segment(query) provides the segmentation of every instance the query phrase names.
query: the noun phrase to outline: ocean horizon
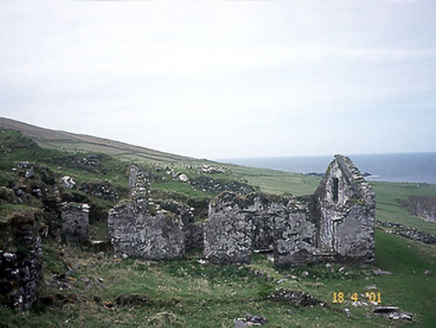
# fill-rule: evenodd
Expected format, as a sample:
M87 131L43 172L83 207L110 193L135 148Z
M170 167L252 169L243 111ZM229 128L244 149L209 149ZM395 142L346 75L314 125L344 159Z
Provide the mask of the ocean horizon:
M404 182L436 184L436 153L403 153L395 154L347 155L355 164L362 174L370 174L365 178L370 181ZM306 174L312 173L323 174L335 156L296 156L294 157L276 157L254 158L243 158L225 159L219 160L219 162L246 166Z

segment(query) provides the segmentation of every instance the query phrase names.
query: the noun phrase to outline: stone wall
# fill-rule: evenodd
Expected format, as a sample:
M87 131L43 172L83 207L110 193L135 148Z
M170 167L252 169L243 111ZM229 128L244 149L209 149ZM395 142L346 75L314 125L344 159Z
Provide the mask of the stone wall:
M108 218L108 234L115 251L124 253L131 256L137 256L146 259L169 259L177 257L183 254L185 246L185 238L182 223L178 219L163 212L153 215L148 210L142 206L142 202L137 199L130 202L118 205L110 210Z
M324 177L314 195L299 197L285 197L254 193L242 195L235 192L225 191L209 203L208 219L203 225L194 221L193 209L181 203L170 201L154 201L149 197L147 176L134 165L129 168L128 173L132 196L132 200L121 203L110 211L108 220L109 234L115 251L148 259L164 259L178 257L186 251L202 246L199 238L204 228L204 257L213 262L224 263L251 263L253 250L273 251L275 264L296 266L301 264L325 260L332 261L345 261L363 263L372 263L374 258L375 198L373 191L350 159L337 155L328 167Z
M275 265L296 265L323 260L365 263L372 263L374 259L375 197L373 191L350 159L337 155L328 168L324 177L314 195L294 198L272 197L254 193L244 196L238 196L234 193L224 192L210 206L208 223L205 227L204 257L221 262L232 263L250 263L253 249L273 249Z
M129 184L131 188L131 200L121 202L109 211L108 218L108 235L115 251L124 253L130 256L137 256L146 259L170 259L175 258L183 254L185 250L185 234L183 220L190 221L190 215L189 210L176 205L167 203L163 204L156 204L150 198L148 190L149 182L146 174L138 169L136 166L132 165L128 170L129 180ZM165 206L171 211L163 209Z
M18 310L29 310L38 299L38 291L42 278L42 246L38 230L39 228L37 220L34 213L14 213L11 217L0 222L0 227L2 231L0 239L0 303Z
M324 177L315 193L316 213L318 227L317 240L319 255L334 256L339 260L343 259L365 263L372 263L374 259L375 201L375 195L371 188L349 158L337 155L328 168Z
M284 265L291 265L296 266L304 263L313 262L315 258L314 254L316 250L316 232L313 197L299 197L288 202L285 207L282 215L275 217L274 224L274 241L273 245L274 249L274 263L279 266Z
M78 243L87 242L89 237L89 208L90 208L87 204L69 203L65 203L62 208L61 214L62 222L62 233L65 238L71 242Z
M220 195L219 200L210 203L209 212L209 218L205 228L204 251L204 257L214 262L223 263L251 263L253 223L252 214L256 212L256 205L252 203L243 202L241 197L233 193L225 192Z

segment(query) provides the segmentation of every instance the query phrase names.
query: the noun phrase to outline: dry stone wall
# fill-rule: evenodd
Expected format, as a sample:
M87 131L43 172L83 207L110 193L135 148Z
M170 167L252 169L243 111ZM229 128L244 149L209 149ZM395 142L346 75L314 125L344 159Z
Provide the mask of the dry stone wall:
M85 204L69 203L65 203L62 208L61 216L62 220L62 234L68 241L76 243L82 243L88 241L89 231L89 205Z
M177 214L164 210L157 210L157 206L150 200L148 190L149 182L146 174L139 169L135 164L128 169L129 183L131 190L132 200L121 202L109 211L108 220L108 234L115 251L124 253L130 256L137 256L146 259L170 259L175 258L183 254L185 249L185 233L183 229L183 219L189 214L183 209L179 209Z
M295 266L305 263L313 261L316 248L316 230L314 213L313 208L313 197L302 197L291 200L284 208L283 215L277 216L274 222L274 228L275 236L273 244L274 253L274 261L276 265L286 265L291 264Z
M206 225L204 249L204 256L212 261L222 263L251 263L252 244L253 224L252 215L256 210L256 205L242 202L240 197L233 193L226 192L220 195L219 201L215 203L211 203L209 209L209 219Z
M184 235L181 222L175 218L163 212L153 215L142 206L144 202L136 200L119 205L110 210L108 220L108 233L115 251L124 253L131 256L137 256L146 259L170 259L180 256L184 251Z
M254 193L242 195L235 192L225 191L209 203L208 219L203 225L194 222L193 209L179 203L161 201L156 203L149 197L147 176L134 164L128 169L129 183L133 200L120 203L109 212L108 225L109 236L116 251L148 259L165 259L178 257L188 250L202 245L198 240L203 234L204 239L203 252L205 258L217 263L251 263L253 250L273 251L275 264L295 266L307 263L325 260L332 261L348 261L360 263L372 263L374 258L375 198L373 191L350 159L338 154L328 167L324 177L314 195L299 197L283 197Z
M42 246L39 234L39 225L34 213L15 213L12 217L0 223L2 234L0 238L0 303L18 310L29 310L38 299L38 291L41 284L42 276Z
M221 262L232 263L249 263L251 259L251 251L257 248L267 249L272 248L276 265L287 265L296 266L301 264L323 260L336 261L348 261L362 263L372 263L374 259L375 196L371 188L349 158L337 155L328 168L324 177L314 195L289 199L281 198L273 199L257 194L251 194L244 197L229 192L221 194L210 206L209 221L205 227L205 242L204 257Z

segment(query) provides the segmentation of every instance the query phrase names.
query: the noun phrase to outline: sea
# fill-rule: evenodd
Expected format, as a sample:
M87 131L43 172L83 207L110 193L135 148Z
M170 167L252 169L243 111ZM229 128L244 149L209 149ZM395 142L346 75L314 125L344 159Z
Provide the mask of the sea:
M372 181L406 182L436 184L436 153L403 153L399 154L348 155L347 155L355 164L362 174L368 175L366 179ZM323 174L327 168L328 164L333 160L333 156L306 156L304 157L280 157L258 158L240 158L219 160L219 162L253 167L262 168L307 174L312 173Z

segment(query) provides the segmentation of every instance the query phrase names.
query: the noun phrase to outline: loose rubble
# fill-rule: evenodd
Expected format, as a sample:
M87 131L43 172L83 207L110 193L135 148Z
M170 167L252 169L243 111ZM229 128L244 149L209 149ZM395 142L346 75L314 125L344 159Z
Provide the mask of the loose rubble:
M389 306L385 306L383 307L378 307L374 310L374 314L379 315L381 315L393 320L405 320L412 321L413 315L413 313L408 312L400 311L398 307Z
M268 323L267 319L263 316L257 316L259 315L254 316L248 313L247 314L245 318L239 318L234 320L235 326L235 328L241 327L252 326L260 326L265 325Z

